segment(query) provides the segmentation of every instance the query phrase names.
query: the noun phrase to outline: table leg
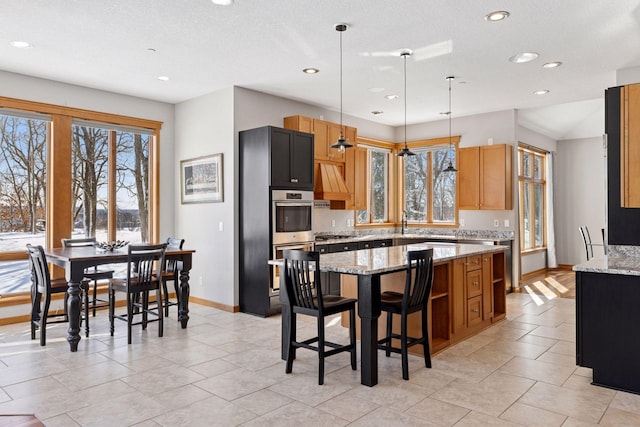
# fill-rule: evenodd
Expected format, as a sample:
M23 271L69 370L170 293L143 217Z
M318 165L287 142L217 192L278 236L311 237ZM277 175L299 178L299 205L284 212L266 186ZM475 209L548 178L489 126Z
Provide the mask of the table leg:
M378 335L378 319L381 313L380 302L380 275L358 275L358 314L361 320L361 384L369 386L375 386L378 382L378 357L377 343Z
M69 281L67 307L67 312L69 320L68 335L67 340L70 346L71 352L77 352L78 344L81 338L79 333L80 329L81 303L81 298L80 296L81 292L80 283L77 281Z
M187 326L189 318L189 311L188 304L190 291L189 278L189 270L181 270L179 275L180 277L180 295L178 299L178 320L180 321L182 329L185 329Z

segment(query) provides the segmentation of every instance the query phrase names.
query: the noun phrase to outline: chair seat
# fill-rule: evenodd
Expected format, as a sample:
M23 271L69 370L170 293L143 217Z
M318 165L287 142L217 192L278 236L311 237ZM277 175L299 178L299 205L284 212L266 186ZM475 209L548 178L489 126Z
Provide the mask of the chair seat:
M96 270L90 269L92 270L85 270L84 275L84 277L93 281L94 280L98 280L109 279L113 277L114 270Z
M138 292L142 292L150 290L155 290L158 286L158 280L154 278L150 284L144 286L140 286L135 278L132 278L129 288L137 288L136 291ZM110 287L116 290L123 291L127 291L127 278L111 278L110 281Z

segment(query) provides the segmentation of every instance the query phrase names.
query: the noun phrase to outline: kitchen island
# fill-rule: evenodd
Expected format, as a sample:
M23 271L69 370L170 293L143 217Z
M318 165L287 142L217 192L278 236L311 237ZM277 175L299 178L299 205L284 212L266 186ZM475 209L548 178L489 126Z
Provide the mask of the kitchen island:
M640 394L640 364L637 359L640 352L640 311L638 307L640 300L640 257L636 254L614 253L608 256L596 257L585 263L573 267L576 272L576 365L592 368L592 384Z
M501 246L439 243L421 243L417 244L367 249L320 255L320 271L341 273L344 285L342 294L348 296L352 293L358 298L358 317L360 322L361 358L361 383L370 386L376 385L378 380L377 357L378 322L385 320L380 318L380 295L383 290L396 288L404 283L404 270L406 266L406 251L424 249L434 249L434 279L429 304L429 334L432 353L472 335L506 317L505 266L505 248ZM282 357L286 359L288 339L292 331L288 330L289 323L286 319L290 311L286 305L285 287L281 285L280 299L283 305ZM420 333L419 322L411 322L409 333ZM282 264L282 260L274 260L271 264Z

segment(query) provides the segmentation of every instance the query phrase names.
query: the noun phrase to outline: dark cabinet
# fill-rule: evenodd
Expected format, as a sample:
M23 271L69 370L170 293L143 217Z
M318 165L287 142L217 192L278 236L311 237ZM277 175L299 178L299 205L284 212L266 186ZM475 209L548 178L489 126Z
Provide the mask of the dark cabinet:
M313 190L313 174L314 136L310 134L284 129L271 127L271 188Z
M379 240L375 240L363 241L359 243L359 249L370 249L384 247L388 247L393 246L393 240L391 239L381 239Z
M313 135L271 126L260 127L239 132L239 243L238 247L239 269L239 299L241 311L265 317L279 312L281 308L277 289L278 285L272 286L273 268L267 264L273 255L273 245L271 233L271 189L313 190Z

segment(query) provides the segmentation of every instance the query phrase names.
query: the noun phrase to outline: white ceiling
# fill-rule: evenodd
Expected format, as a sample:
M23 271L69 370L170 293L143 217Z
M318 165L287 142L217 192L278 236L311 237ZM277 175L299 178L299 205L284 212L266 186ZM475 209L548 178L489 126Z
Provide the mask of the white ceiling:
M452 117L509 109L519 109L520 123L558 139L579 135L599 120L599 135L603 131L602 102L604 89L616 85L616 70L640 66L640 0L546 0L524 1L470 0L236 0L232 6L217 6L209 0L0 0L0 69L8 71L171 103L176 103L234 85L245 87L338 111L340 107L339 78L339 34L334 28L336 23L347 23L349 28L344 34L343 113L394 126L404 123L403 59L393 56L370 56L377 52L411 49L417 53L407 61L407 120L408 124L442 119L438 112L448 111L446 75L456 75L452 91ZM513 65L506 59L523 50L541 54L535 62ZM483 17L493 10L508 10L512 15L503 22L488 22ZM34 46L29 49L16 49L8 44L13 40L26 40ZM544 70L543 62L563 61L562 67ZM318 75L306 75L300 71L307 66L321 69ZM402 97L391 102L383 96L396 93ZM551 92L541 97L532 94L541 88ZM167 83L156 79L162 74L171 78ZM371 115L374 110L383 110L383 115ZM370 88L385 88L373 93Z

